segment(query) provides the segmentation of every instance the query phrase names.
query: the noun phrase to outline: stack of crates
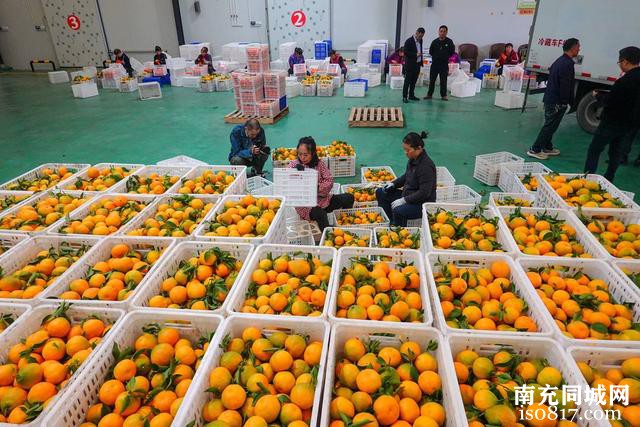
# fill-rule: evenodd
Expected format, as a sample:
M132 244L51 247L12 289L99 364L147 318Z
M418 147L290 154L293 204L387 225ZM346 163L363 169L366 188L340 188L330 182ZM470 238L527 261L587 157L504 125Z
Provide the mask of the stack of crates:
M264 87L262 74L245 73L238 78L239 90L240 109L244 115L253 116L258 115L258 109L257 104L264 101Z
M321 40L314 43L315 52L315 56L314 56L316 60L323 60L328 57L330 52L332 48L332 44L331 40Z
M250 72L257 73L261 73L269 71L270 67L270 61L269 50L268 45L264 44L257 45L252 45L246 48L247 58L247 67Z

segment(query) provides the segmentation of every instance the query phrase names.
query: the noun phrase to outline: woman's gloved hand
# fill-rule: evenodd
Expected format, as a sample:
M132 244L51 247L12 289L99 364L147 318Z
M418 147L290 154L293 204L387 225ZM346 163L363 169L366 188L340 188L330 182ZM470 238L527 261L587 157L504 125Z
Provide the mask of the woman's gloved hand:
M407 203L404 197L403 197L396 200L391 203L391 208L394 209L395 209Z

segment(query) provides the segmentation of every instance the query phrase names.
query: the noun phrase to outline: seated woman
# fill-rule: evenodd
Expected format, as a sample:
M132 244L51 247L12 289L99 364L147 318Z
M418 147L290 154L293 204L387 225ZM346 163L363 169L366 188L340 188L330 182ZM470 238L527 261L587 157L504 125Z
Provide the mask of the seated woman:
M400 64L404 65L405 61L404 52L404 47L399 47L391 54L386 58L385 65L384 73L385 75L389 73L389 64ZM403 69L403 75L404 73L404 67Z
M327 214L337 209L349 209L353 207L354 202L354 198L352 194L338 194L331 195L330 193L334 183L332 176L326 164L318 158L316 148L316 144L313 138L309 136L300 139L297 146L297 160L292 161L289 165L290 168L295 168L299 170L310 169L317 170L318 176L317 206L313 207L296 207L296 211L301 218L308 221L316 221L321 230L329 226L328 218Z
M341 72L345 77L347 73L347 68L344 61L343 57L338 53L334 50L331 50L330 55L330 64L338 64L341 70Z
M294 65L298 64L302 64L305 63L305 59L303 55L303 51L300 47L296 47L293 54L289 57L288 62L289 65L288 74L291 75L294 73Z
M519 62L519 57L517 53L513 48L513 46L510 42L505 45L505 50L496 61L496 66L498 69L498 74L501 75L504 65L517 65Z
M211 74L215 72L211 55L208 52L208 48L206 47L202 47L200 55L196 58L195 63L196 64L201 66L206 65L208 66L208 73Z
M160 46L155 46L155 54L153 59L154 65L165 65L166 63L167 57L165 53L162 50Z
M405 154L409 160L404 174L376 191L376 196L379 206L383 208L394 226L407 226L407 220L421 218L422 214L422 204L426 202L436 202L437 173L435 164L424 149L424 139L429 135L424 131L419 134L411 132L403 138L403 147Z

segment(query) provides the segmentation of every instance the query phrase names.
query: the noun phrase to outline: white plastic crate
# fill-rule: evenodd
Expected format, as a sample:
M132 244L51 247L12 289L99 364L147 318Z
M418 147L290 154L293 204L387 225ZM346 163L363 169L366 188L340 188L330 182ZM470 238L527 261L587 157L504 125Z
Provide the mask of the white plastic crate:
M0 331L0 340L5 334L10 335L14 324L19 320L22 315L28 315L31 310L31 306L27 304L7 303L0 301L0 317L3 318L3 323L10 322L12 323L5 326L4 330Z
M338 183L334 182L334 183L330 192L331 195L340 194L341 189L341 185Z
M357 81L348 81L344 83L344 97L365 97L366 93L366 83Z
M381 74L377 73L367 73L369 74L365 74L364 78L368 81L368 88L370 88L380 86L381 82Z
M604 348L582 347L571 347L567 349L569 357L574 363L582 362L586 363L592 368L603 372L610 369L619 369L624 361L631 358L638 357L640 353L639 349L621 349ZM611 427L610 421L602 420L600 421L592 421L594 427ZM579 375L583 387L590 387L582 375ZM579 370L577 365L574 367Z
M215 87L216 91L220 92L224 92L229 91L233 89L233 82L231 79L223 78L217 78L215 82Z
M476 92L476 83L472 80L467 80L465 81L453 82L451 86L451 96L461 98L471 97L475 96Z
M40 235L22 241L11 249L8 256L0 257L0 269L3 275L11 275L16 271L26 266L37 257L38 253L42 251L47 251L52 248L58 250L62 247L68 247L74 250L78 250L84 247L87 251L63 273L56 278L53 283L44 289L40 294L33 298L29 299L24 299L6 298L0 299L1 302L23 304L38 305L42 294L58 287L78 268L83 258L88 254L89 250L100 241L96 238L92 237L78 238L57 237L53 236Z
M185 174L181 179L182 182L190 179L194 179L201 175L207 171L212 171L215 173L223 170L227 175L231 175L235 177L234 181L226 188L222 195L233 194L243 194L247 183L246 166L220 165L208 165L204 165L196 166ZM176 188L180 188L181 184Z
M494 330L489 333L498 336L505 336L518 335L523 336L552 337L555 327L545 315L546 308L535 293L529 282L523 278L523 273L520 266L507 254L468 252L466 253L432 253L427 255L427 276L435 313L435 324L446 335L461 331L477 334L487 333L487 331L471 329L459 329L453 328L448 325L440 304L437 288L438 284L434 278L436 273L441 273L441 265L452 263L459 268L467 268L475 271L481 268L489 268L492 263L499 261L506 263L511 271L508 279L514 286L513 293L525 301L527 308L522 314L528 316L537 324L538 332L518 332Z
M0 217L4 215L7 211L12 210L27 203L29 199L36 193L29 191L22 191L0 190ZM6 203L7 207L3 209L2 205Z
M287 235L287 243L290 245L311 246L315 246L316 240L320 238L322 233L315 221L297 220L288 221L286 225Z
M134 92L138 90L138 81L135 79L129 79L125 82L121 81L119 89L119 91L123 93L127 93Z
M93 235L73 234L63 233L61 230L70 223L76 220L81 220L88 216L92 205L107 199L112 200L115 196L123 194L105 193L99 193L99 195L85 203L67 216L61 219L49 227L46 231L49 234L61 236L80 236L84 237ZM137 215L149 208L155 198L153 195L126 194L127 201L137 201L146 204L146 205ZM119 230L114 233L115 234L119 233L124 225L123 223Z
M224 336L239 337L245 328L258 326L267 337L278 330L287 333L296 333L307 336L312 341L322 341L322 350L317 378L317 386L309 426L316 426L319 417L322 393L321 393L326 367L326 360L328 352L330 329L328 323L319 319L305 318L288 318L280 316L264 316L234 315L227 319L217 333L215 341L210 344L210 350L206 353L180 408L173 425L178 426L187 426L194 420L193 427L202 427L208 423L202 417L202 408L212 397L207 391L209 387L209 375L212 370L219 366L219 360L225 350L219 346Z
M451 212L456 216L463 217L471 212L479 205L467 204L441 203L424 203L422 209L422 225L425 236L426 252L440 252L448 253L456 251L451 249L447 250L437 249L434 247L428 215L435 213L439 210L443 210ZM496 241L501 245L504 252L513 253L517 252L517 248L513 244L509 230L505 229L498 219L496 235ZM482 214L487 218L498 218L500 214L494 207L488 206ZM465 253L470 251L462 251Z
M436 167L437 177L437 187L446 187L455 185L456 181L454 177L446 167L438 166Z
M520 92L508 91L497 91L496 94L494 104L495 106L500 107L504 109L515 109L522 108L524 101L524 93Z
M593 174L587 174L586 176L582 174L560 173L559 175L566 177L567 183L573 178L580 178L584 177L590 181L595 181L600 185L601 189L605 190L612 196L623 202L626 208L606 208L608 212L613 209L623 211L630 209L635 210L640 210L640 205L637 204L613 184L601 175ZM536 193L536 203L540 206L568 209L567 208L572 207L564 201L544 178L542 173L538 178L538 190ZM601 208L592 208L596 210Z
M69 74L65 71L51 71L53 72L48 72L48 78L50 83L53 84L64 83L69 82Z
M626 226L633 224L640 224L640 211L624 210L621 212L617 209L610 210L602 208L582 208L579 210L571 210L571 212L577 219L583 234L587 236L592 241L594 245L602 248L600 257L605 260L614 260L623 258L617 258L610 254L600 242L599 238L588 230L587 225L583 223L583 218L587 220L595 219L605 225L614 220L620 221ZM640 257L635 260L640 263Z
M87 98L97 96L99 95L97 84L93 82L86 82L88 83L73 84L71 85L73 96L76 98Z
M149 301L152 297L160 294L162 282L168 277L172 277L178 269L181 262L197 256L202 252L215 248L228 252L243 265L236 279L237 282L246 268L247 262L254 249L252 245L239 243L198 242L194 241L184 241L172 246L170 251L168 251L156 265L152 275L147 275L144 287L139 286L135 293L130 299L130 307L137 309L145 308L154 311L159 309L148 307ZM220 307L216 309L204 312L224 315L229 304L232 287L230 293ZM160 309L164 312L168 311L174 312L195 311L184 309Z
M0 232L0 258L6 254L14 247L24 240L28 239L28 235L24 234L19 234Z
M399 324L386 325L381 329L375 322L355 321L351 323L337 323L332 325L331 334L331 342L329 347L323 400L324 402L320 426L328 426L331 422L329 410L335 383L335 372L343 350L344 343L351 338L358 338L364 342L373 340L379 341L382 347L390 346L398 349L403 342L410 341L418 343L423 351L427 351L427 347L433 341L437 343L437 348L432 351L437 361L437 370L442 382L442 399L439 403L443 406L446 414L445 427L463 426L457 420L465 416L464 407L454 399L455 394L459 394L451 354L444 338L438 330L429 327Z
M367 207L347 209L335 210L329 214L329 222L337 227L348 228L354 227L357 228L373 228L383 226L388 226L390 221L382 207ZM348 215L358 213L358 212L365 213L375 213L381 216L382 222L377 223L363 224L338 224L337 218L343 213Z
M159 82L148 82L146 83L139 83L138 86L139 99L141 100L158 99L162 98L162 92Z
M497 75L492 73L486 73L483 75L482 82L482 88L494 89L498 89L499 83L499 79ZM495 67L495 64L492 66Z
M312 84L308 84L302 83L301 88L301 96L306 97L311 97L316 96L316 90L317 86L315 82Z
M352 156L332 157L328 157L328 163L329 169L331 173L334 178L343 177L348 177L355 176L356 164L356 155Z
M193 341L210 334L214 334L208 348L214 348L213 342L219 343L219 331L224 323L222 317L213 314L181 312L177 312L139 310L131 312L124 317L118 325L110 333L109 337L91 363L90 369L87 369L74 385L72 390L51 409L46 425L59 426L78 425L85 420L87 411L92 404L98 402L98 393L102 385L106 380L116 362L112 349L116 343L120 349L128 347L133 347L135 340L142 332L142 327L151 323L158 323L162 326L170 327L179 331L181 335ZM186 408L186 395L183 404L176 415L177 418ZM194 378L201 374L202 362ZM212 351L206 351L205 356Z
M640 278L640 260L616 260L610 264L619 276L627 283L628 287L638 294L640 297L640 279L638 284L634 283L634 281L625 273L638 274Z
M178 177L178 180L167 188L163 194L176 193L181 185L181 179L194 169L190 166L176 166L172 165L166 166L152 165L148 165L139 169L134 173L130 175L125 179L114 185L109 191L113 193L119 193L138 194L136 193L131 193L126 189L130 182L134 182L135 179L143 177L149 177L151 174L156 173L161 177L165 176ZM159 194L148 193L156 196Z
M127 169L132 173L145 165L139 164L110 163L99 163L92 166L94 168L101 170L106 168L110 168L121 167ZM88 168L83 171L75 175L73 180L68 180L65 186L56 186L65 190L81 191L76 188L75 182L79 180L88 180ZM109 191L111 187L110 187L101 191ZM123 180L127 178L124 176ZM117 183L113 184L116 185Z
M530 192L524 186L521 181L521 178L530 174L549 173L553 172L552 170L543 164L538 162L514 162L510 163L501 163L498 182L498 186L503 192L512 193L517 193Z
M409 219L407 227L397 227L393 226L385 227L375 227L373 230L373 239L371 247L381 247L379 244L378 233L382 231L390 231L400 229L406 229L411 235L417 233L419 234L419 248L417 249L424 253L425 253L425 248L426 246L424 240L425 235L422 231L420 224L411 225ZM421 221L421 217L420 219L415 221Z
M404 80L405 78L401 76L391 76L390 79L390 88L393 90L400 90L403 88L404 84Z
M380 187L374 183L368 183L364 184L348 184L342 185L342 193L349 193L349 190L352 189L356 191L359 189L376 189ZM373 201L354 201L353 208L364 207L373 207L378 206L377 199Z
M306 169L303 171L291 168L275 168L273 171L274 185L274 193L286 197L288 206L299 207L312 207L317 205L318 175L317 171L313 169Z
M56 188L52 188L35 194L23 202L4 211L0 212L0 218L4 218L8 216L15 216L22 207L31 206L35 208L37 204L53 195L60 195L62 194L69 195L75 198L85 198L86 200L83 204L90 203L94 195L99 193L64 190L60 190ZM56 223L55 222L48 226L45 226L42 230L36 231L27 231L11 229L6 229L0 230L4 233L12 234L35 235L40 235L45 233L51 229ZM68 216L83 206L81 204L80 206L68 213Z
M12 190L10 186L25 180L34 180L40 178L44 169L50 169L55 170L61 167L67 167L74 174L68 178L57 183L55 186L61 187L67 182L72 182L78 174L86 170L91 165L87 164L65 163L46 163L40 165L33 169L15 178L0 185L0 190Z
M44 421L50 414L53 419L61 415L52 408L61 402L68 402L68 398L83 382L86 372L91 372L87 367L97 360L99 354L104 349L111 353L110 342L114 335L114 330L124 314L123 310L91 307L82 307L72 306L66 313L70 321L75 324L92 316L97 316L104 321L116 325L105 336L71 377L65 387L58 391L43 410L40 415L30 422L21 425L27 427L35 427L49 424ZM12 327L10 334L4 334L0 339L0 360L6 360L8 352L13 345L39 329L44 318L58 308L58 304L45 304L32 309L27 316L22 316ZM14 424L0 422L0 427L12 427Z
M104 77L100 79L100 83L102 88L105 89L112 89L119 90L120 82L118 77L114 77Z
M240 237L218 236L206 236L210 223L204 220L196 229L192 235L198 240L234 243L250 243L254 244L269 243L284 243L286 240L286 225L284 220L285 198L281 196L269 196L270 201L274 199L280 200L280 207L276 213L268 229L266 234L260 237ZM210 217L214 221L216 217L222 211L227 201L239 201L245 196L241 195L225 195L214 209Z
M144 239L125 237L110 237L100 240L79 260L74 264L74 268L53 286L46 289L37 297L40 302L63 302L59 298L62 293L68 291L70 283L77 279L88 279L87 272L97 263L101 261L108 261L111 257L111 249L117 244L127 244L132 250L144 253L154 249L164 251L158 261L152 265L141 281L131 293L128 299L121 301L85 300L66 301L76 305L86 305L117 308L125 310L130 306L132 299L149 281L158 267L159 263L166 258L171 248L176 244L174 240L155 238L148 238Z
M297 76L302 76L306 75L307 71L307 67L305 63L300 63L302 64L294 64L293 67L293 74Z
M167 166L184 167L188 167L205 166L206 162L201 161L185 155L179 155L174 157L163 160L156 163L159 166Z
M330 232L332 232L337 228L343 229L345 231L358 238L365 238L369 241L367 247L371 247L375 239L374 231L370 228L357 228L351 227L347 228L339 227L326 227L323 231L320 241L318 246L324 246Z
M296 82L287 82L286 89L286 95L288 99L294 98L298 96L301 96L302 92L302 86L300 83Z
M250 194L255 195L273 195L274 183L260 176L254 176L247 179L246 184L245 190Z
M468 203L473 204L480 203L482 196L466 185L454 185L452 186L436 188L436 202L453 203Z
M225 309L228 315L242 312L242 308L246 298L246 294L252 281L251 277L254 270L256 270L261 259L265 258L269 253L275 258L281 255L289 255L291 259L311 255L318 258L322 262L332 266L331 277L327 285L326 291L327 295L322 311L321 318L326 320L329 307L328 297L333 291L333 277L336 272L336 266L337 252L335 248L325 247L273 244L263 244L256 247L243 268L242 274L237 278L231 293L226 297L229 302ZM298 319L302 316L291 316Z
M502 163L513 162L524 163L524 159L509 152L497 152L488 154L480 155L475 157L475 163L473 177L482 183L493 186L497 185L499 181L500 170Z
M530 193L510 193L492 192L489 196L489 206L497 208L501 206L496 202L507 202L510 200L520 199L524 201L530 201L530 206L534 206L535 199L535 195ZM504 206L516 206L514 205L501 205Z
M431 326L433 322L432 310L430 306L430 301L423 254L416 250L402 249L365 248L349 247L345 247L338 250L337 260L333 263L332 280L330 287L331 292L327 294L329 298L328 316L331 323L339 322L343 322L351 324L356 324L362 321L336 317L337 305L337 296L340 284L341 274L342 270L351 266L353 258L368 258L374 261L382 259L392 267L402 263L404 265L411 264L416 267L420 280L420 284L419 289L413 290L420 293L422 304L422 318L421 327L427 326ZM379 324L383 328L387 329L387 326L398 325L396 322L378 321L369 320L365 323L375 325Z
M184 75L182 79L182 83L183 87L199 88L200 84L201 77L198 75L191 76L189 75Z
M461 351L469 349L475 352L482 357L490 357L499 351L507 349L522 357L522 359L545 359L553 367L560 371L565 383L571 385L582 385L580 372L561 346L552 339L543 337L527 337L525 341L519 336L515 335L509 336L501 336L490 334L472 334L467 332L452 334L445 338L449 346L450 352L454 358ZM453 394L454 402L456 407L463 408L463 402L459 392ZM600 425L596 422L583 420L578 423L579 427L595 427ZM587 409L594 409L583 402L579 407L577 418ZM456 420L456 426L467 425L466 416L463 411L459 414L465 418Z
M214 92L216 89L216 80L205 80L207 81L200 80L199 92Z
M608 286L608 290L613 300L622 303L629 304L633 312L633 322L640 322L640 294L630 288L624 278L619 276L609 264L601 260L552 257L520 257L517 261L522 268L523 279L530 282L525 273L531 269L536 269L548 267L565 267L566 271L563 272L564 277L572 277L581 272L587 275L592 279L602 279ZM554 338L565 347L573 346L606 347L640 347L640 341L581 339L569 338L560 331L550 313L546 309L545 314L554 325Z
M607 257L607 253L598 242L591 238L590 234L575 215L569 211L561 209L555 209L535 207L519 207L521 208L503 206L496 208L500 215L500 227L508 231L508 236L511 241L511 246L516 248L518 256L528 257L533 255L528 255L524 253L519 249L511 231L508 227L506 220L507 216L513 214L518 208L523 215L533 214L535 215L544 213L563 221L576 230L575 238L579 244L583 246L585 252L595 258L600 258Z
M389 181L370 181L365 178L365 173L369 170L380 170L380 169L384 170L388 172L392 175L393 179L391 180L392 181L396 179L397 177L395 173L391 167L389 166L367 166L365 167L361 167L361 182L362 184L373 183L379 183L383 184L389 182L391 181Z
M331 81L327 83L325 82L318 82L317 87L317 96L323 97L327 97L334 96L334 86L333 81Z

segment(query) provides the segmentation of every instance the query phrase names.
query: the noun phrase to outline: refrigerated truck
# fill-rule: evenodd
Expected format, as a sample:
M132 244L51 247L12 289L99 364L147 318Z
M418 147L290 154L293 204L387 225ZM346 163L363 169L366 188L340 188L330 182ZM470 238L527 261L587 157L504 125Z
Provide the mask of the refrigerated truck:
M596 89L608 89L622 75L617 63L619 50L628 46L640 46L640 0L537 0L533 22L530 32L529 48L525 65L527 70L540 74L548 74L549 67L562 53L562 44L564 40L574 37L580 41L581 49L575 65L576 83L574 89L574 100L569 112L576 111L578 123L585 131L593 133L598 125L601 110L591 92Z

